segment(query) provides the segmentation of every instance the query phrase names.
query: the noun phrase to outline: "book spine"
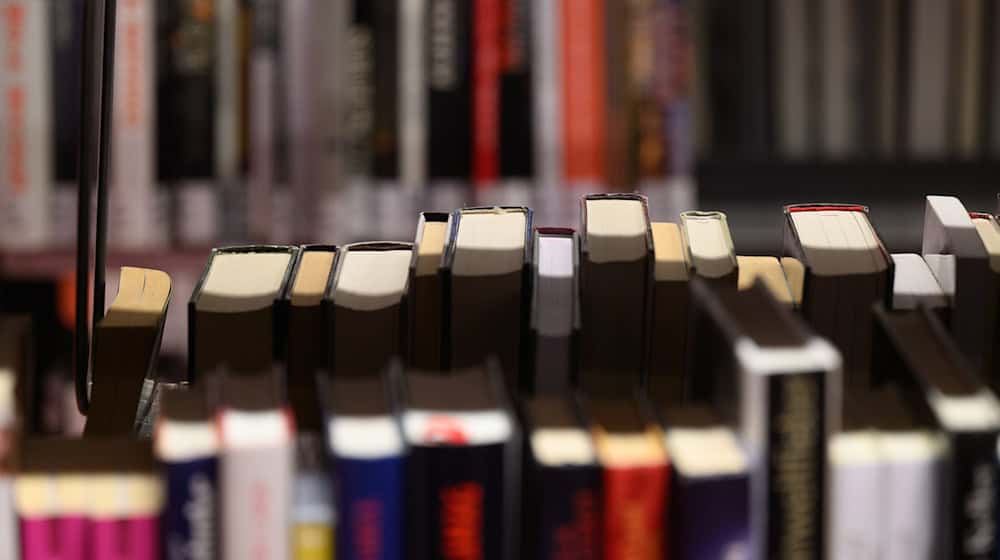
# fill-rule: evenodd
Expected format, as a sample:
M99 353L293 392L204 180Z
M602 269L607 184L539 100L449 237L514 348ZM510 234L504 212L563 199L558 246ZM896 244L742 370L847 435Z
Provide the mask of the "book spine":
M12 559L21 558L20 554L18 521L15 509L13 477L6 473L0 473L0 558L8 558ZM12 442L3 440L11 436L10 432L5 432L5 428L0 428L0 446L12 444Z
M112 244L127 248L150 247L163 240L160 231L162 225L157 219L156 156L155 25L154 0L132 0L122 3L116 19L116 69L114 78L113 151L111 176L112 188L111 194L112 210L116 227L112 228Z
M50 238L50 222L48 208L52 177L52 120L49 42L49 7L47 3L28 0L8 0L0 5L0 247L21 249L37 249L45 246Z
M537 559L570 558L585 560L594 560L599 557L599 530L601 469L591 466L569 467L547 467L535 463L530 478L530 485L526 496L531 496L531 503L526 507L535 507L538 511L525 512L525 520L532 525L524 527L525 542L530 546L524 552Z
M537 204L541 206L544 214L551 217L557 223L575 223L568 194L560 184L562 180L562 147L561 66L564 56L561 51L561 17L562 0L539 0L531 3L531 32L533 47L531 55L533 70L532 82L533 110L533 122L532 131L534 135L533 154L536 180L540 188L541 197Z
M657 56L657 53L669 52L669 8L667 0L645 0L634 5L630 25L634 70L631 77L635 91L635 129L630 142L634 141L630 164L634 169L641 189L648 191L666 176L668 152L666 126L666 112L668 104L671 63L669 56Z
M503 0L500 35L500 62L499 175L507 182L506 188L512 188L511 180L526 181L534 176L535 168L533 144L534 133L532 109L533 60L535 51L531 31L532 3L528 0Z
M388 560L403 558L403 480L405 475L404 460L400 457L380 459L351 459L335 458L335 478L339 492L337 509L339 517L340 537L336 542L337 552L336 557L349 560L378 559Z
M240 36L238 13L238 0L215 0L216 8L216 52L217 60L215 70L216 95L214 111L215 127L215 176L222 180L230 180L239 173L240 134L240 99L239 84L240 68L239 64Z
M849 560L859 558L876 558L880 556L880 542L883 531L882 523L885 519L885 514L881 509L883 502L878 498L882 482L880 461L876 458L869 462L854 462L830 465L830 528L827 558L831 560ZM836 437L831 445L838 444Z
M317 114L318 102L321 94L329 94L328 77L334 73L314 64L314 47L319 40L314 36L322 25L330 23L324 16L327 5L346 6L347 2L325 3L306 0L285 0L280 3L281 36L282 96L284 105L280 113L286 115L288 183L286 208L290 211L288 231L292 239L311 240L316 234L318 212L315 187L318 179L328 185L338 184L335 178L327 173L327 155L336 144L333 135L338 133L331 123L336 112L329 109L329 115Z
M909 73L908 140L909 156L920 158L945 157L948 152L948 88L950 82L948 68L950 44L950 3L943 3L932 0L911 0L910 6L909 59L910 69Z
M950 558L961 559L995 558L997 553L997 494L998 490L997 431L961 432L952 435L952 456L950 488L952 493L950 506L944 510L953 524L950 546Z
M688 0L669 0L667 20L669 24L668 41L670 41L668 52L673 61L670 68L669 91L669 103L666 128L668 137L669 161L668 173L675 177L690 177L694 171L694 150L692 138L693 126L692 77L693 71L691 5Z
M158 519L154 516L137 516L125 518L95 519L90 522L89 535L91 550L89 558L107 560L158 560L159 556L158 546L160 533Z
M254 20L251 51L249 101L250 115L249 119L250 147L248 201L249 231L252 238L264 240L272 239L272 206L277 177L277 151L280 140L278 122L281 118L279 55L280 43L280 26L277 0L254 0L252 7Z
M886 560L904 560L916 558L940 558L945 556L941 546L941 525L938 518L943 508L943 493L941 487L944 470L944 462L941 457L929 457L922 459L912 460L888 461L884 469L883 479L886 491L884 504L885 528L882 532L882 557Z
M472 3L461 0L428 0L426 24L427 57L428 149L428 170L430 183L443 191L433 193L431 203L442 208L453 208L466 202L465 186L471 177L473 152L472 113Z
M801 117L806 113L807 101L807 48L806 3L799 0L776 0L774 13L778 20L774 23L775 35L775 53L778 58L778 71L774 73L778 83L774 89L776 96L777 125L776 130L778 152L785 158L800 158L808 154L808 143L807 120Z
M670 559L724 558L749 558L749 478L745 475L703 478L688 478L673 469L670 485Z
M603 501L604 513L602 542L603 556L606 560L624 560L632 558L663 558L668 544L665 532L669 475L667 465L626 468L605 468L603 476Z
M20 521L21 556L23 560L89 560L88 550L90 522L85 516L73 514L41 518L29 517L22 517Z
M472 131L473 135L472 176L477 192L494 187L499 175L499 146L500 48L500 19L502 15L502 0L475 0L473 4L472 33Z
M271 560L288 560L290 549L289 516L294 456L290 446L282 446L263 450L224 450L220 465L220 481L222 500L222 559L227 560L244 560L248 558L267 558Z
M503 519L504 485L504 446L500 444L475 446L412 447L407 464L407 536L407 558L418 560L436 558L451 560L478 558L482 560L498 560L502 558L504 527Z
M347 51L345 74L344 94L346 99L345 132L346 138L344 168L349 181L354 182L370 179L372 170L372 136L375 119L374 112L375 91L374 86L375 57L374 16L373 3L365 0L353 0L349 5L346 42L344 44Z
M171 125L158 127L159 167L168 179L177 182L176 238L183 244L206 244L215 240L219 225L219 211L214 182L215 140L215 125L213 114L215 105L216 25L213 11L200 9L193 1L175 4L160 2L156 4L163 12L163 33L159 42L166 57L157 98L161 108L159 121Z
M561 64L562 101L561 126L564 145L563 158L563 172L566 185L574 191L599 191L605 189L606 177L606 70L603 56L606 47L604 23L604 0L561 0L561 50L563 57Z
M425 99L425 65L426 61L424 35L425 0L403 0L400 4L399 45L400 77L399 113L400 125L400 143L399 150L400 180L407 190L414 194L420 190L426 179L427 121L427 105Z
M52 93L54 142L54 186L51 203L52 245L66 247L71 246L75 235L75 225L77 147L79 140L80 115L79 111L81 92L79 62L83 30L83 0L67 0L51 3L51 26L52 56L51 79L54 85Z
M218 461L215 456L183 462L168 462L165 466L165 501L162 517L162 531L163 555L165 560L187 560L216 558L218 553L217 531L218 523Z
M634 108L632 55L629 37L631 19L641 11L631 3L617 8L614 3L605 1L603 22L605 47L603 52L605 101L605 179L609 191L628 191L632 172L629 160L632 144L632 117Z
M854 91L856 87L853 68L856 64L851 57L852 41L855 36L851 29L852 15L852 2L840 0L824 0L821 9L823 25L822 36L823 69L822 78L822 110L823 115L821 153L829 158L844 158L855 147L853 127L857 105Z
M397 181L399 173L399 126L397 97L400 93L399 35L400 15L399 1L391 0L375 0L374 5L373 30L373 78L374 98L372 147L373 155L373 174L377 179L385 181Z
M300 472L297 477L291 524L293 557L297 560L329 559L334 558L334 530L335 512L333 502L333 492L326 473L317 471Z
M759 475L763 475L763 485L755 480L754 489L764 488L766 493L754 497L752 538L761 558L790 557L821 558L824 551L824 501L827 421L826 414L826 380L823 372L791 375L772 375L766 381L765 452L762 456Z

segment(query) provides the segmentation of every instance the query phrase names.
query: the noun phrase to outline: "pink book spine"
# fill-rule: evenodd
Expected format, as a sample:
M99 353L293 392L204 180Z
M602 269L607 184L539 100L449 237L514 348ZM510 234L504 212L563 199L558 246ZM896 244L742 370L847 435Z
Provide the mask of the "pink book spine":
M20 523L21 531L22 560L87 560L84 553L88 521L85 517L73 516L56 519L49 518L31 519L22 519Z
M92 521L92 533L91 537L92 549L91 560L159 560L159 551L158 547L159 535L158 517L153 516L139 516L126 519L104 519Z

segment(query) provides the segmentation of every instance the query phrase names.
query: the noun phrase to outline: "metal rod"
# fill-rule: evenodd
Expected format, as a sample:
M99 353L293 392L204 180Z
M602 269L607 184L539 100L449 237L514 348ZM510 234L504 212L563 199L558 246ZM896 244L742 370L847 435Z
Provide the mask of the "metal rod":
M111 152L111 138L113 127L115 45L116 27L116 12L117 0L105 0L104 11L101 100L100 110L101 114L99 163L97 189L97 204L94 279L93 332L96 332L96 325L105 316L105 283L107 252L108 208L108 185L109 163Z
M88 327L88 315L90 264L90 194L93 171L93 130L96 124L93 112L94 86L96 20L98 8L97 1L85 0L83 4L84 29L83 36L83 45L80 56L81 86L80 109L80 127L78 139L78 180L77 225L75 344L74 349L75 390L78 409L85 415L90 407L87 382L90 358L90 339Z

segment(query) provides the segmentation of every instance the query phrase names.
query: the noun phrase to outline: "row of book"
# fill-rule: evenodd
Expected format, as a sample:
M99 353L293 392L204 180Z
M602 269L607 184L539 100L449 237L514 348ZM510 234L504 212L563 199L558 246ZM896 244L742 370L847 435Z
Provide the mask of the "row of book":
M805 204L785 207L785 244L781 257L736 257L723 213L685 212L679 224L651 223L641 194L600 194L582 199L582 230L533 227L531 210L523 207L466 208L449 214L423 213L414 243L373 242L333 246L248 246L214 250L188 303L189 373L179 388L146 391L171 292L170 277L156 270L123 268L117 296L96 328L87 423L81 440L41 439L14 431L33 403L16 327L4 324L0 357L6 435L14 444L1 486L14 505L0 508L0 529L19 536L23 557L92 558L184 558L220 550L224 558L288 558L305 541L328 553L335 525L337 557L353 558L734 558L985 558L997 554L998 382L1000 222L992 214L967 211L955 197L928 196L922 254L889 254L861 205ZM314 435L296 462L296 431ZM92 496L103 484L118 498L110 504ZM95 547L117 545L110 557Z
M178 244L211 247L220 240L290 240L400 238L412 230L416 207L452 208L470 204L534 204L559 223L573 220L557 213L582 192L643 189L665 200L670 178L691 173L688 24L685 3L675 0L618 3L605 0L528 2L524 0L343 0L319 3L306 0L139 0L119 3L116 28L114 95L110 168L113 246L128 249ZM0 149L0 241L6 249L35 249L72 244L76 190L84 0L3 0L0 39L1 60Z
M1000 144L1000 117L994 109L1000 79L998 13L992 0L941 2L933 0L820 1L778 0L752 0L735 7L722 0L705 0L691 4L701 11L696 15L697 131L699 152L711 157L778 157L792 159L861 160L902 158L975 160L996 157Z

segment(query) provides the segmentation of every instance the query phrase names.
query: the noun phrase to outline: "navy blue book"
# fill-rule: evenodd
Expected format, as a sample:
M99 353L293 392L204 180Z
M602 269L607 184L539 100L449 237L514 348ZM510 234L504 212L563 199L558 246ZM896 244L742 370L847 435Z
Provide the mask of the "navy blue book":
M734 431L712 412L711 408L694 405L670 405L664 413L667 451L671 461L669 535L670 559L675 560L710 558L746 558L750 556L750 485L748 461Z
M524 400L523 409L525 424L525 470L522 509L522 557L539 560L565 558L594 559L599 557L600 506L602 471L589 432L584 426L575 403L570 396L545 396Z
M154 447L158 460L162 463L166 487L165 500L161 523L162 557L166 560L206 560L218 557L218 463L219 441L204 391L169 388L161 396L161 413L154 436Z
M406 453L401 432L382 377L346 378L342 376L329 383L326 400L328 439L336 491L338 519L336 558L344 560L392 560L403 558L403 502Z
M519 492L516 426L503 395L501 374L498 367L458 370L447 375L408 372L402 384L403 414L403 432L410 451L407 465L406 508L409 513L407 525L407 558L414 560L447 558L493 560L517 558L518 539L514 521Z

